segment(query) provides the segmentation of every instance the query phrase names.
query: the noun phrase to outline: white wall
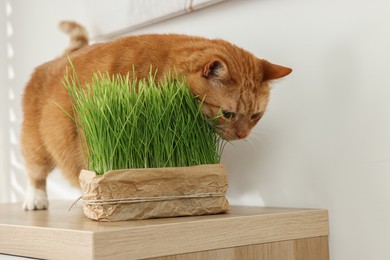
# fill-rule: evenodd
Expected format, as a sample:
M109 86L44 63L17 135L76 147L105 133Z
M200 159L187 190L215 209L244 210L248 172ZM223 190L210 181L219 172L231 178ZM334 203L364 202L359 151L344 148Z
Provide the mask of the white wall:
M7 173L9 168L9 145L8 124L4 123L8 121L8 104L7 71L7 67L5 62L0 62L0 121L0 147L4 148L0 150L0 172ZM0 174L0 202L8 201L9 195L8 189L10 185L9 182L9 174ZM0 57L2 57L2 60L8 59L7 50L7 40L6 42L7 37L6 26L0 26ZM0 24L5 25L7 21L6 5L2 4L0 7Z
M294 68L294 73L274 86L270 106L264 119L249 140L228 147L223 158L230 177L230 187L229 196L232 202L240 204L297 207L318 207L330 209L330 230L331 260L385 260L390 259L389 243L390 229L390 81L388 74L390 55L390 1L319 0L315 1L303 0L288 1L278 0L254 1L232 1L189 16L173 20L139 31L139 33L172 31L227 39L259 56Z
M331 260L390 260L389 242L390 228L390 80L388 73L390 54L390 1L367 1L337 0L262 0L246 0L242 1L230 1L201 11L140 30L134 33L162 32L173 32L223 38L232 42L261 57L294 68L293 74L275 84L268 112L247 142L239 142L227 147L223 160L227 167L230 179L229 198L235 204L295 207L319 207L329 209L330 225ZM66 44L66 40L54 29L57 21L72 14L79 20L83 21L83 14L77 7L76 0L67 6L64 1L24 1L14 21L24 36L14 39L20 54L16 59L18 68L17 80L19 89L27 79L34 66L58 54ZM51 12L42 12L42 5L49 5ZM74 199L73 193L68 193L63 196Z
M5 43L13 48L13 57L1 58L2 64L7 70L5 81L5 86L1 90L1 98L10 98L4 102L1 102L0 106L9 105L6 111L6 115L1 117L1 128L0 132L10 139L6 142L10 147L0 147L0 150L8 160L0 164L1 174L0 180L5 180L11 189L3 196L5 185L1 185L0 201L19 201L23 200L27 182L23 160L20 153L19 145L20 125L22 120L21 105L21 98L24 87L35 67L40 64L61 54L68 43L68 38L57 29L58 21L65 19L73 19L84 22L84 11L82 2L75 0L60 1L42 0L27 1L23 0L7 0L1 2L2 8L6 4L11 11L5 18L8 23L8 27L12 28L12 34L7 36ZM56 199L64 198L73 199L79 197L79 192L66 183L59 172L55 171L49 178L48 191L50 197ZM8 67L12 67L13 77L9 78Z

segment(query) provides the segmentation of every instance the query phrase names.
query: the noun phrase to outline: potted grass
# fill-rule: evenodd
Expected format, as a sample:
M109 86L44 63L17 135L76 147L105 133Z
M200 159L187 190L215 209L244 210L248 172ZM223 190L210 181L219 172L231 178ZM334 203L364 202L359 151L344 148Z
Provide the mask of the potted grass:
M215 132L213 123L205 119L201 112L202 101L193 96L184 80L179 80L168 77L166 81L156 82L152 76L142 80L131 80L129 76L101 74L95 73L91 82L82 87L74 72L71 76L67 72L64 83L73 101L73 119L77 125L87 168L80 173L80 181L84 203L83 207L86 217L101 221L113 221L162 217L197 215L222 213L228 211L228 203L225 197L227 186L227 177L223 165L219 164L224 143Z

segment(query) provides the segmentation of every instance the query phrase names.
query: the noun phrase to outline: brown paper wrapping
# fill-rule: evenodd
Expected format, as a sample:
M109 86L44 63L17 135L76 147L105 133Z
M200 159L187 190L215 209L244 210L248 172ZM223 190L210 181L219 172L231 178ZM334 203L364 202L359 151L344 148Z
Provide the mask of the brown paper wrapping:
M92 219L100 221L116 221L165 217L201 215L223 213L228 211L229 205L225 196L228 184L226 172L224 166L220 164L204 165L186 167L113 170L99 176L92 171L82 170L80 176L80 181L84 202L83 209L86 216Z

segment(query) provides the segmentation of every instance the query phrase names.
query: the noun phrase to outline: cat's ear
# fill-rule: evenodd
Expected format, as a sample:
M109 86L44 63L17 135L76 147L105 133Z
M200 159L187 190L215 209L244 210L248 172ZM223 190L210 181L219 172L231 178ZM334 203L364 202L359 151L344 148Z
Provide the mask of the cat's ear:
M226 77L228 74L228 72L226 64L220 60L213 60L208 63L204 65L203 71L202 73L203 77L207 78L208 79L217 79L217 80L226 78Z
M274 64L271 63L265 60L261 60L262 67L263 71L263 81L273 80L276 79L281 78L291 73L292 71L292 69L290 68Z

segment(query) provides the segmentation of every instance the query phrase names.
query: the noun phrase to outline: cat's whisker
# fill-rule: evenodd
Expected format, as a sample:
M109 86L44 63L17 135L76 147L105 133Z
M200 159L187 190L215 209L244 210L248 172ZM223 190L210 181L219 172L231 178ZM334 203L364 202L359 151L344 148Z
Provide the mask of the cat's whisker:
M259 144L264 144L265 143L265 139L263 138L261 138L257 136L252 136L251 140L252 142L255 141Z
M268 135L268 131L267 133L264 129L258 128L252 129L252 134L257 135L266 136Z

